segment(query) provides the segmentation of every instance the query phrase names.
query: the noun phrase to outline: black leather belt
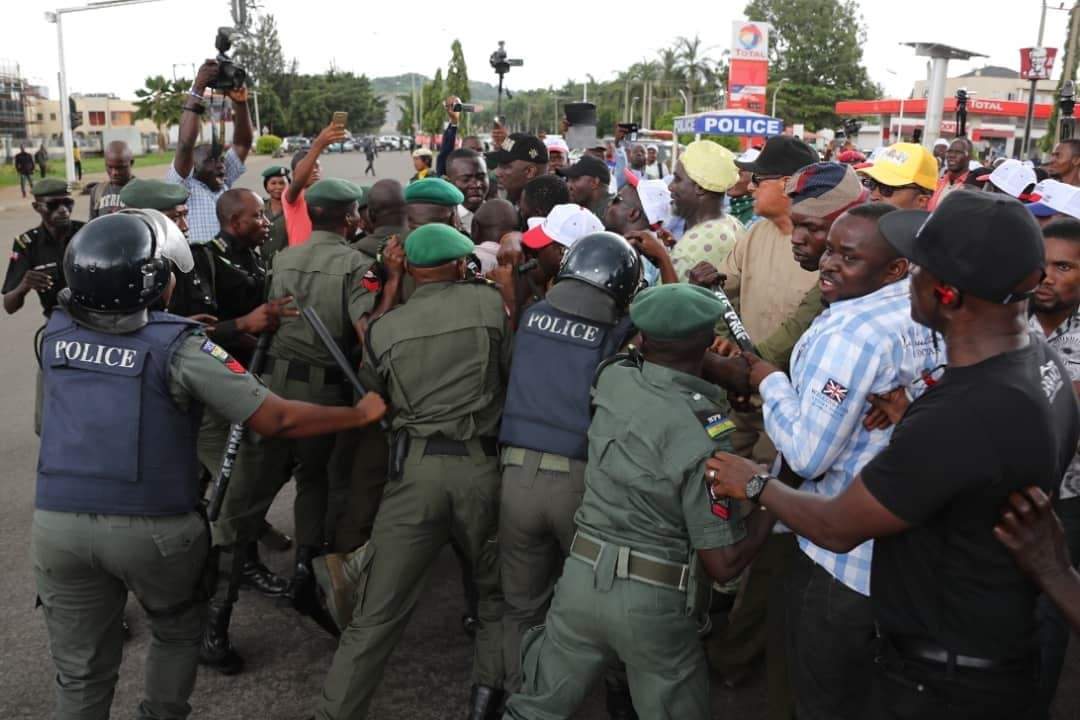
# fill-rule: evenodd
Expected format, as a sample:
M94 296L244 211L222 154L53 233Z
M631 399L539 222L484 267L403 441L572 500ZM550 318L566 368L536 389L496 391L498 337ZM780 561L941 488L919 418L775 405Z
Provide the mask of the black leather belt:
M949 666L978 670L1009 670L1021 668L1027 663L1023 660L1014 659L1004 660L968 656L955 653L933 643L919 638L889 636L887 640L899 654L903 657Z
M424 450L424 455L468 456L470 452L466 441L454 440L443 437L435 436L426 439ZM484 454L488 456L498 456L497 438L491 437L482 437L477 439L480 443Z
M268 377L272 374L275 364L279 362L285 363L287 367L286 374L287 379L306 383L311 381L313 366L299 361L278 359L271 356L266 358L262 374ZM339 368L333 367L321 368L323 376L323 385L339 385L344 384L346 380L344 374Z

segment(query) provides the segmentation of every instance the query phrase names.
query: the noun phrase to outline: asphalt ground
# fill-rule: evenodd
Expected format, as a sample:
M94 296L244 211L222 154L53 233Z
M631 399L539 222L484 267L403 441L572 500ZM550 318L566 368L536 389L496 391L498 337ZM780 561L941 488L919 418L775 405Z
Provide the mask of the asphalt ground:
M15 315L0 318L0 501L0 720L38 720L51 716L54 673L43 618L34 608L35 595L29 547L38 442L32 430L34 379L33 334L43 321L35 296ZM248 664L243 674L229 678L201 668L192 701L192 717L210 720L298 720L310 715L337 643L309 620L254 593L244 591L235 610L231 637ZM472 648L459 623L464 607L459 568L449 549L438 558L428 579L428 586L398 648L392 656L370 713L372 720L438 720L465 716L469 689ZM126 645L111 716L119 720L133 719L142 686L143 668L150 632L143 610L132 600L126 612L134 636ZM712 693L713 717L752 720L765 717L764 673L759 671L742 688L730 691L714 681ZM8 244L14 236L40 222L16 187L0 189L0 242ZM1080 719L1080 654L1075 636L1055 707L1054 720ZM366 183L363 154L323 156L324 174ZM413 172L407 153L383 153L376 161L378 176L406 180ZM291 532L293 487L290 483L269 513L272 524ZM602 690L596 689L576 717L585 720L605 718ZM239 185L261 190L261 171L271 160L254 157ZM277 554L263 550L264 560L279 573L290 574L291 553ZM136 176L161 178L165 166L140 172L136 164ZM75 217L86 218L86 196L79 196Z

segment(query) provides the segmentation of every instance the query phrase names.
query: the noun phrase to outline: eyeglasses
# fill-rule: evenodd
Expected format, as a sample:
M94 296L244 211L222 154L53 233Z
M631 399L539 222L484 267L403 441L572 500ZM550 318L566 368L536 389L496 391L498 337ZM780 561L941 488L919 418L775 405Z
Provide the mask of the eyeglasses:
M751 183L755 185L759 185L766 181L780 179L785 176L777 174L761 175L754 173L751 176Z
M928 192L923 188L916 184L910 184L899 186L891 186L878 182L871 178L867 177L862 180L863 186L872 192L876 189L880 196L888 199L896 192L907 189L915 190L921 192Z

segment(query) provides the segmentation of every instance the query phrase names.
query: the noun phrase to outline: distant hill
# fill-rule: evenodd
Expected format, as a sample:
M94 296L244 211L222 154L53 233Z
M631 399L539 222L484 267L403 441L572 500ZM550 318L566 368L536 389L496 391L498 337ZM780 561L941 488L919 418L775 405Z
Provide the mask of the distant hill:
M401 75L389 77L379 77L371 80L374 91L381 94L407 94L411 92L414 78L417 89L424 83L430 82L431 78L417 73L407 73ZM477 81L470 81L470 88L473 102L494 102L496 98L497 88L489 83Z

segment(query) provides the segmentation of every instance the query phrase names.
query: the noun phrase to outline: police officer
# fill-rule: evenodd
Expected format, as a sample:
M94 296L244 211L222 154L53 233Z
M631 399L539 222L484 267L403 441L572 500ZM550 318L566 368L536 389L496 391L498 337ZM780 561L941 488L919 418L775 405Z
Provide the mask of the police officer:
M215 530L215 541L243 543L253 538L264 515L280 488L293 476L298 487L294 508L297 555L291 594L296 608L309 613L331 631L315 608L310 560L320 553L325 541L329 483L328 466L334 444L334 434L329 433L301 441L253 439L241 452L236 466L245 480L231 485ZM274 258L268 295L275 298L295 298L296 307L313 307L336 338L347 356L357 342L357 321L373 307L374 297L361 282L367 268L365 256L347 246L345 238L359 225L358 202L364 191L353 183L338 179L323 179L306 190L307 207L314 231L306 243L281 250ZM262 377L271 389L285 396L329 406L350 405L352 391L334 360L305 321L285 313L270 345Z
M198 588L207 556L208 538L204 519L196 512L199 502L195 440L200 408L204 405L263 434L297 437L376 422L386 409L378 395L369 395L355 407L329 409L279 398L268 391L188 319L147 310L173 287L170 260L182 270L192 267L189 247L173 224L156 212L126 210L96 219L73 238L62 267L67 284L47 325L42 351L45 403L32 535L35 576L56 667L57 718L107 718L121 661L121 615L129 590L147 612L155 639L148 652L144 693L135 718L187 718L206 606ZM109 413L87 411L107 407Z
M284 214L284 208L282 202L282 196L291 181L289 168L279 165L273 165L266 168L262 173L264 190L268 193L264 201L264 209L267 219L271 225Z
M499 523L501 585L506 602L504 621L504 660L507 668L506 691L515 692L521 685L520 646L524 632L542 622L574 533L574 515L581 503L587 454L587 431L591 421L590 388L597 366L625 346L636 332L627 314L630 302L641 285L642 263L630 243L614 233L602 232L581 237L569 251L547 296L523 312L514 342L514 357L499 437L503 470Z
M33 209L42 217L40 225L16 237L2 290L4 310L10 315L22 308L26 297L31 291L36 292L47 317L57 304L57 295L66 285L60 266L68 241L85 224L71 219L75 202L68 191L66 183L55 178L45 178L33 184L32 191L34 196Z
M751 556L739 547L747 531L736 509L712 500L705 482L705 462L714 450L727 447L731 429L724 392L699 377L704 357L724 308L710 291L684 283L643 290L630 308L631 321L642 331L643 364L629 359L604 366L598 374L594 396L595 414L588 432L588 460L583 501L575 517L577 529L545 625L530 632L523 642L523 686L508 702L505 718L571 717L596 678L614 657L626 663L633 703L641 717L709 718L708 670L698 634L698 615L705 610L708 584L700 580L699 567L721 582L738 573Z
M461 544L474 569L478 586L480 626L477 631L474 679L469 718L476 720L492 717L503 676L500 633L501 615L496 548L499 478L496 438L510 362L512 338L506 313L496 288L481 280L466 281L466 259L473 249L472 241L448 225L433 223L412 231L405 243L407 270L418 286L410 299L372 323L365 339L362 378L366 387L386 393L393 408L392 480L386 486L370 541L344 564L343 572L358 581L355 606L324 685L316 717L354 720L365 717L387 662L424 587L424 580L440 549L453 537Z

